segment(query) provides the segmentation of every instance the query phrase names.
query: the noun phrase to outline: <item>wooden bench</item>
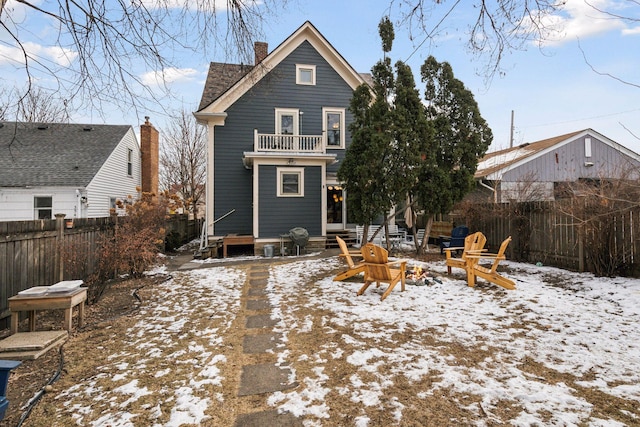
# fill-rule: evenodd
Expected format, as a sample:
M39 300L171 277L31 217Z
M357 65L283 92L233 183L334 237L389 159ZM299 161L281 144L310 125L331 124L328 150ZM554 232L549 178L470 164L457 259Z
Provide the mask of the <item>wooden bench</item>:
M223 258L227 258L227 247L237 245L254 245L254 239L253 235L242 235L230 234L223 237Z

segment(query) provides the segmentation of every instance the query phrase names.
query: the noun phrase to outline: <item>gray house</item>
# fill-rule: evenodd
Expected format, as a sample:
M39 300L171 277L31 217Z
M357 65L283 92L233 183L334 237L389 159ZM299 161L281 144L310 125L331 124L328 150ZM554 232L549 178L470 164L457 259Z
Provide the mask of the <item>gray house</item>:
M591 129L586 129L486 154L479 162L475 177L478 189L470 196L476 201L488 201L503 202L514 201L552 200L564 194L571 187L571 183L586 180L619 179L637 179L640 171L640 155L611 140L603 135Z
M348 128L352 119L348 108L354 89L365 82L365 76L357 73L310 22L306 22L269 54L266 43L256 43L255 64L251 66L211 63L200 106L195 115L199 122L208 126L207 191L207 231L209 236L222 236L234 234L253 236L257 249L267 243L275 243L293 227L303 227L309 232L310 241L323 246L328 231L346 229L347 212L346 199L336 175L339 163L351 141Z
M157 193L157 159L155 163L155 172L150 166L151 173L143 174L140 145L131 125L113 125L49 123L0 122L0 221L48 219L61 212L69 218L105 217L109 215L111 209L116 207L116 200L137 196L138 189L145 186L144 181L155 183ZM148 144L154 144L156 160L158 139L157 132L148 121L141 126L141 134ZM145 152L154 153L151 148ZM151 167L154 161L148 162Z

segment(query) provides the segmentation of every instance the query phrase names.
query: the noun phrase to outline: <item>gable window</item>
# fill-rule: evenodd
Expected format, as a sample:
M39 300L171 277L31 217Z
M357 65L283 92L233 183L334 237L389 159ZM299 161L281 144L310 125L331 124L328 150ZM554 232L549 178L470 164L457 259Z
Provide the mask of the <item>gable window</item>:
M36 219L52 219L52 196L34 196L34 213Z
M323 108L323 118L324 116L323 131L326 139L325 143L328 148L345 148L345 136L344 132L345 124L345 110L343 109Z
M310 65L296 64L296 84L301 85L316 85L316 65Z
M133 174L133 151L132 149L128 149L127 154L127 174L128 176L132 176Z
M276 109L275 113L276 117L276 127L275 125L276 134L285 135L298 135L299 115L299 111L296 109Z
M278 190L277 197L304 197L304 168L277 168L277 186Z

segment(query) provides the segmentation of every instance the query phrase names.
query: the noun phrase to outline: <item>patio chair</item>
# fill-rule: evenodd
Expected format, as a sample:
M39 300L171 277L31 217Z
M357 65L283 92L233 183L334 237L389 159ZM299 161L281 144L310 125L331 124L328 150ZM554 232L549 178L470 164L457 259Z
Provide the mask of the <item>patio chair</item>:
M470 251L466 254L469 261L469 265L467 269L467 277L468 285L471 287L475 286L476 282L476 277L480 277L490 282L503 287L506 289L511 290L515 289L515 284L513 281L498 274L497 269L501 261L506 259L505 254L506 249L511 240L510 236L503 241L497 254L492 254ZM486 259L491 260L492 264L490 268L482 266L479 262Z
M389 262L387 250L379 246L370 243L365 245L361 249L363 258L365 282L356 295L362 295L371 284L375 282L378 287L382 282L390 284L381 297L381 301L385 299L391 292L397 283L401 282L401 291L405 290L406 261L404 260Z
M486 236L481 232L477 232L467 236L463 242L463 246L459 247L450 247L445 249L447 270L449 275L452 273L452 267L461 268L466 271L468 265L467 254L471 251L477 254L478 252L486 250L483 247L486 243ZM462 251L460 258L453 257L453 251L454 252Z
M362 252L350 252L347 247L346 243L343 239L338 236L335 236L341 250L340 256L345 258L348 266L347 270L335 276L334 281L341 281L358 274L363 272L365 268L363 262L355 263L352 257L362 257Z
M460 248L464 246L465 238L469 235L469 230L467 226L462 225L456 227L452 230L450 238L443 236L440 237L440 250L442 255L444 250L450 247L455 247Z

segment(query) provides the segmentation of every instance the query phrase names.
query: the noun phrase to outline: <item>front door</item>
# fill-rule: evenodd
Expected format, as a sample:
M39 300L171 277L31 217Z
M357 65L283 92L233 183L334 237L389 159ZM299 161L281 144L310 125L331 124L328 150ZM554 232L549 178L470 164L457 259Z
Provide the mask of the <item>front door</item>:
M345 230L345 213L344 192L341 186L336 184L327 184L327 210L326 214L327 230Z

